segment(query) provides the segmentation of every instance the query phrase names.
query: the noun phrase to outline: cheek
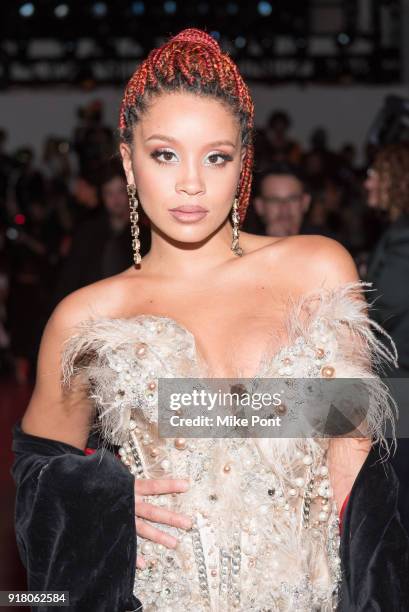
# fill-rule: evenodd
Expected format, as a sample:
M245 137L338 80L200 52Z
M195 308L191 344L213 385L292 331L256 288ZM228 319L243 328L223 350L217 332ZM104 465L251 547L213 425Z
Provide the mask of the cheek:
M205 170L204 177L204 181L206 192L205 198L210 199L209 205L213 202L223 205L232 205L238 187L240 172L240 168L232 167L227 167L223 168L210 168Z
M203 175L207 194L211 194L213 198L221 204L232 205L237 191L240 179L241 166L240 159L238 159L227 163L225 167L205 168Z
M138 193L143 202L147 205L151 202L160 201L165 193L169 193L170 188L174 185L174 174L170 168L165 169L154 163L151 163L151 160L147 160L141 163L136 159L133 164L135 181Z

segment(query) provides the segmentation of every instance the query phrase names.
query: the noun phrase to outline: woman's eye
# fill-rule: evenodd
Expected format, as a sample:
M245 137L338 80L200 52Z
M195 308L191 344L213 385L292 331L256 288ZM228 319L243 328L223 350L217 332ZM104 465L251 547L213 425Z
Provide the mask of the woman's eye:
M227 161L231 161L232 157L229 155L217 153L210 154L207 159L210 163L210 165L222 165Z
M176 155L173 151L167 150L156 150L151 153L151 157L160 163L174 163L178 160ZM227 161L231 161L233 159L230 155L218 153L214 153L207 156L206 161L206 165L223 166Z
M158 150L153 152L152 151L151 156L161 163L171 162L174 160L175 154L174 152L166 150Z

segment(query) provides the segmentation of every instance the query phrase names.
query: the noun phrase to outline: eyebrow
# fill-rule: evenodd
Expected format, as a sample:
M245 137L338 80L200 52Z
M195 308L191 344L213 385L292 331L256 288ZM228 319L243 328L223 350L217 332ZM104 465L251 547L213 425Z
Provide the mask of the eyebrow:
M179 142L175 138L161 134L153 134L144 141L147 142L151 140L160 140L167 141L172 143L176 143ZM207 146L216 147L216 146L227 145L234 147L236 146L232 141L228 140L218 140L220 141L216 141L209 143L207 143Z

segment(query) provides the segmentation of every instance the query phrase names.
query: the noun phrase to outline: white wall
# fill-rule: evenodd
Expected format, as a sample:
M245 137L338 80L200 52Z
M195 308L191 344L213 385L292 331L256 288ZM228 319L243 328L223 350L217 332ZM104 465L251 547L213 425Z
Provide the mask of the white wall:
M274 87L257 85L252 87L256 108L256 125L262 125L271 109L284 108L289 112L294 121L293 132L297 139L306 144L312 129L320 125L329 129L331 147L337 148L347 141L353 142L360 148L365 138L369 125L382 104L384 97L389 94L403 95L409 97L409 87L400 85L388 87L340 87L310 86L302 87L293 85ZM38 154L45 136L52 134L65 137L70 135L76 122L76 108L96 98L103 100L105 107L106 122L112 126L116 127L122 91L116 88L100 88L91 93L73 89L56 88L52 89L18 89L0 93L0 126L5 126L9 134L8 149L12 150L19 146L32 145Z

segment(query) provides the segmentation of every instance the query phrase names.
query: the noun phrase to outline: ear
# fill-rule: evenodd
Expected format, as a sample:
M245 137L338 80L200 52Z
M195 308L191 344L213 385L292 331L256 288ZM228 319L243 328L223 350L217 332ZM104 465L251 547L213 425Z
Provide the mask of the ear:
M128 184L135 184L135 181L132 166L132 158L131 149L129 145L125 143L121 143L119 147L123 165L124 170Z

